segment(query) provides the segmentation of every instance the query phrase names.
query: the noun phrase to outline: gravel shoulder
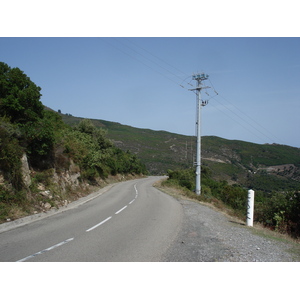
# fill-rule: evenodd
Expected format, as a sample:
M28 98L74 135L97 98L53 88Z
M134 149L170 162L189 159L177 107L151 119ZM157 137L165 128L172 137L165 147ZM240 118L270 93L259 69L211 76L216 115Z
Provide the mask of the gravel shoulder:
M192 200L182 199L177 199L182 206L184 215L182 227L177 237L163 257L162 261L171 262L295 262L300 261L300 244L294 241L289 238L258 226L251 227L247 227L243 222L236 219L207 205ZM165 188L163 192L167 192ZM174 198L174 191L172 194Z

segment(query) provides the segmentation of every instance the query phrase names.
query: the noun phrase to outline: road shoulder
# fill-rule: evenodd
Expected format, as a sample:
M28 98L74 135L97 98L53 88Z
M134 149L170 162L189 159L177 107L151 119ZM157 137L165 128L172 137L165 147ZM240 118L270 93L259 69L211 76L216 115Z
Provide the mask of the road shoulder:
M299 261L300 245L292 240L283 237L277 238L269 231L258 226L253 227L247 227L243 222L231 217L209 205L198 202L194 200L183 199L179 194L177 198L173 190L164 189L159 189L167 193L178 199L183 208L184 214L182 228L176 239L163 257L163 261L200 262L294 262ZM156 183L156 188L160 185Z

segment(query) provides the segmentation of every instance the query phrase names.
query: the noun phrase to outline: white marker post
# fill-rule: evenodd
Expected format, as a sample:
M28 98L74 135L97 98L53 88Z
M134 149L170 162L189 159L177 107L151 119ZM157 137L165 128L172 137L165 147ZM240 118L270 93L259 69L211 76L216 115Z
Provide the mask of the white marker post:
M248 198L247 215L247 226L253 226L253 222L254 208L254 192L251 188L248 192Z

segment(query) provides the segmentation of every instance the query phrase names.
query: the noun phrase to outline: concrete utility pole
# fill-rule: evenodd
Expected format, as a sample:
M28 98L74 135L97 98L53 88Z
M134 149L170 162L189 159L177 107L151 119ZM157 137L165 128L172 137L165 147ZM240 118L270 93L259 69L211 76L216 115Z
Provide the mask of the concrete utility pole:
M202 81L207 80L209 76L207 74L201 73L202 74L197 74L193 75L192 79L197 81L197 87L193 89L189 89L192 91L196 91L197 111L196 129L197 139L196 161L196 194L199 195L201 194L201 107L206 105L209 103L206 101L201 100L201 90L204 88L209 88L207 87L203 87L202 85Z

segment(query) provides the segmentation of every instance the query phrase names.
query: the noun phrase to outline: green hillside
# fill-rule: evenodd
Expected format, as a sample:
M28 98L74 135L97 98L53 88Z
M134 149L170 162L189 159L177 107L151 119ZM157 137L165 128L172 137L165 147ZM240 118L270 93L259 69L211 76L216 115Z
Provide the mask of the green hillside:
M262 189L269 190L274 188L283 189L290 187L295 188L300 180L300 149L288 146L275 144L257 144L243 141L233 140L229 140L214 136L204 136L202 139L202 164L210 168L215 179L222 180L226 180L232 183L238 183L245 186L258 186ZM176 134L164 131L156 131L148 129L140 129L118 123L101 120L92 120L95 126L103 128L107 131L107 135L120 149L127 150L137 155L147 167L151 174L166 174L168 169L174 170L184 168L193 168L193 163L195 160L195 145L196 141L195 137ZM64 122L70 125L75 125L82 119L68 115L62 115ZM261 187L263 181L266 187Z
M193 157L195 150L195 138L190 136L186 136L163 131L156 131L148 129L142 129L103 120L91 120L96 127L101 127L107 131L107 137L113 141L115 145L123 150L128 150L141 159L148 169L150 173L155 175L160 174L165 174L169 168L170 169L191 167L193 164ZM63 121L72 126L77 124L83 119L66 115L62 115Z

